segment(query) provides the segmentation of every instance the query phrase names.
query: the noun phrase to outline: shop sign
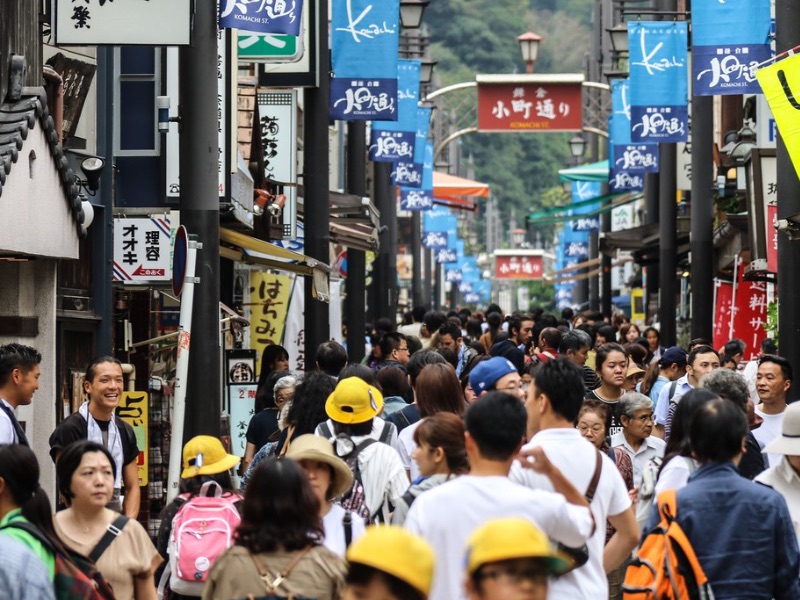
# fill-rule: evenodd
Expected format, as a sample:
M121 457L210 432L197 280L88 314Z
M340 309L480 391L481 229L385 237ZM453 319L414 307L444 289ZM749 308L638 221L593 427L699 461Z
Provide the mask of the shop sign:
M172 277L171 257L172 233L169 216L129 217L116 216L114 220L114 239L113 280L127 284L144 284L170 281Z
M553 131L558 132L582 130L582 86L581 82L555 83L544 81L532 83L478 83L478 127L480 131Z

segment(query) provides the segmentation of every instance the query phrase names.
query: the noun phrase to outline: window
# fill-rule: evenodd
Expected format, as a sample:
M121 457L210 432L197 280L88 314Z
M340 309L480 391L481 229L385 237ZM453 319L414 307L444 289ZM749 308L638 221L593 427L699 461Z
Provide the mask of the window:
M116 82L114 112L114 122L115 154L119 156L157 156L160 151L160 141L157 132L157 117L154 98L160 93L160 52L158 48L145 46L129 46L115 48L115 78Z

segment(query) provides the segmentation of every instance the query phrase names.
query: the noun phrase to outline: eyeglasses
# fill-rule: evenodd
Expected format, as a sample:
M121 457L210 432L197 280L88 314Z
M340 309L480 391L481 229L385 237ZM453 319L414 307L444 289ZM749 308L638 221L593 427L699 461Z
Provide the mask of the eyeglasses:
M577 428L581 433L585 433L590 430L595 433L600 433L605 427L601 424L597 424L590 426L584 423L578 423Z
M501 585L518 585L525 581L529 581L535 583L544 583L547 579L547 574L540 569L536 568L519 568L507 567L501 568L481 569L477 575L479 579L492 579L496 581Z
M408 347L399 347L395 349L397 350L395 351L402 352L409 352L409 351Z
M631 420L635 420L639 421L643 423L652 422L654 422L654 416L652 413L647 415L642 415L638 417L630 417Z
M514 383L515 384L510 384L507 386L503 388L495 388L496 391L515 392L521 389L523 389L522 384L518 384Z

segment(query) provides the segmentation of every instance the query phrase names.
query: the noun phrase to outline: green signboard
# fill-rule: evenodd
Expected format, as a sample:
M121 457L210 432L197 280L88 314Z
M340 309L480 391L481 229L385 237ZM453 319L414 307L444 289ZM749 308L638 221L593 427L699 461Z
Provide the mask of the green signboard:
M237 39L238 53L239 60L253 62L295 62L303 56L303 46L301 37L282 34L264 34L239 30Z

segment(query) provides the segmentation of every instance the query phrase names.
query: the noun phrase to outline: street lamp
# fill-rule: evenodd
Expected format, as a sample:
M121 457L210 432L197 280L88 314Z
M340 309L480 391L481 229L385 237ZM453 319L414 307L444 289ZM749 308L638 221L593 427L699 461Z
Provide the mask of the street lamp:
M423 86L431 83L434 69L438 61L424 60L421 61L420 76L420 82Z
M626 23L619 23L612 28L606 29L609 35L613 52L619 54L623 54L629 52L629 43L628 32Z
M424 11L431 0L401 0L400 5L400 18L403 29L418 29L421 25Z
M515 249L522 247L525 241L526 234L526 230L522 228L517 228L512 231L512 237Z
M577 134L571 138L568 143L569 144L571 156L576 159L580 159L584 154L586 146L586 142L584 138L579 134Z
M523 60L526 65L526 73L533 73L533 66L538 57L539 45L543 38L535 33L529 31L516 38L519 44Z

